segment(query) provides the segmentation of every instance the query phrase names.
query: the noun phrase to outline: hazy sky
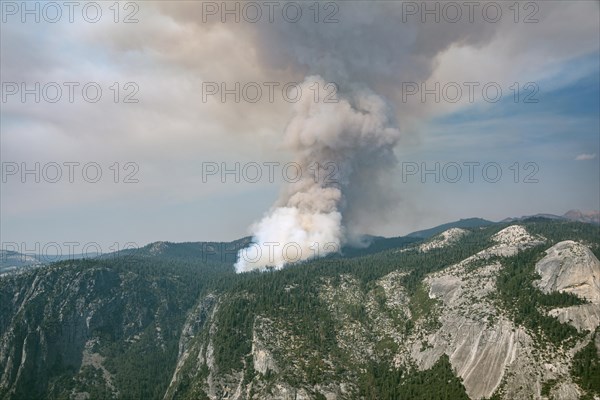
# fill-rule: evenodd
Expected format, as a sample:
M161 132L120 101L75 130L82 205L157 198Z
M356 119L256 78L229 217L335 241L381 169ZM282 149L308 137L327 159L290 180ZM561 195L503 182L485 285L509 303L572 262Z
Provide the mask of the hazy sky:
M380 208L380 194L373 195L372 207L365 206L372 219L364 222L366 233L393 236L457 219L475 216L496 220L540 212L561 214L575 208L586 210L600 208L600 104L600 9L598 1L474 2L471 9L460 2L321 2L226 2L187 1L99 2L79 2L70 8L62 3L2 1L1 36L1 243L25 242L29 249L52 242L99 243L104 252L129 242L231 240L247 235L251 224L264 216L287 183L281 172L292 174L293 158L282 136L292 115L297 84L313 74L338 86L317 85L301 96L313 96L317 90L342 94L357 88L371 91L384 99L402 136L394 150L398 161L389 181L390 204ZM222 168L235 171L238 162L240 171L221 176Z

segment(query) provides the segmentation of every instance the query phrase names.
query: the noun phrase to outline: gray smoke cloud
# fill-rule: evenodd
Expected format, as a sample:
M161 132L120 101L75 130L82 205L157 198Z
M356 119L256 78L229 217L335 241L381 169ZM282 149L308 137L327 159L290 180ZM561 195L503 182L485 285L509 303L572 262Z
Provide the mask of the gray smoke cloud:
M548 46L548 37L558 24L566 24L565 12L581 15L596 15L598 5L580 1L567 11L563 4L541 3L538 24L515 24L509 8L504 8L504 17L497 23L485 22L481 14L486 2L479 4L474 22L468 20L466 12L458 22L422 22L421 14L407 17L405 2L337 2L336 23L315 23L313 18L314 4L298 2L305 17L291 24L278 18L272 23L263 19L257 23L222 23L222 18L211 18L205 23L196 2L159 2L157 6L162 13L185 26L185 30L168 32L176 37L190 31L191 40L179 41L181 47L173 48L170 41L158 42L156 52L166 60L174 60L180 68L190 69L206 80L276 81L281 83L304 80L302 100L293 105L293 114L285 130L284 143L304 175L301 180L286 187L271 209L250 228L256 244L239 254L236 270L240 272L272 265L279 268L288 262L302 260L336 251L345 243L355 243L382 219L389 218L388 208L398 203L390 178L395 166L394 150L401 137L408 142L418 142L419 122L443 112L449 105L430 102L426 104L402 102L403 82L420 82L433 78L442 81L498 80L508 84L524 78L519 73L534 68L544 71L544 65L533 61L570 58L597 48L596 40L590 40L588 34L598 23L587 17L578 24L588 28L564 29L566 45ZM244 132L254 132L287 112L288 104L235 107L239 114L231 118L231 108L225 108L230 134L245 140ZM316 80L323 84L334 82L339 86L338 103L315 102L310 87ZM316 180L312 172L317 164L335 166L334 181L326 180L329 170L324 171ZM137 49L142 46L134 42L125 44ZM474 54L483 54L482 58L468 59ZM395 120L402 122L402 136ZM286 2L278 2L278 13ZM442 2L426 5L442 7ZM153 27L148 36L156 35Z
M361 240L368 227L381 219L388 208L399 200L389 184L391 174L397 162L394 152L402 134L396 123L396 116L404 117L407 112L396 107L401 93L398 89L402 80L424 79L431 74L433 57L456 41L484 41L492 34L489 28L459 26L450 31L439 29L437 25L402 24L401 6L383 3L371 8L359 3L345 3L340 7L339 24L315 24L307 18L296 24L277 24L252 27L252 36L261 45L257 48L262 63L270 70L288 70L308 76L301 86L303 97L293 108L294 114L285 131L284 142L302 173L300 180L287 186L270 210L250 228L254 243L239 252L235 268L238 273L272 266L280 270L285 264L301 261L339 251L344 244L362 245ZM334 81L339 87L335 103L326 102L327 91L321 90L317 102L310 88L322 88ZM319 166L323 168L317 176L314 169Z
M351 190L356 183L360 183L362 191L377 190L379 174L392 169L396 162L393 150L400 138L400 130L394 126L389 108L383 98L367 90L355 90L346 97L332 96L321 89L312 96L311 87L324 87L327 83L320 76L310 76L300 86L301 92L306 94L294 106L294 114L285 131L285 142L296 158L300 179L288 186L272 209L252 228L254 245L240 251L235 268L238 273L273 266L278 269L287 263L300 261L338 251L342 245L357 238L361 232L354 232L345 221L353 215L347 212L361 204Z
M531 11L530 2L520 2L520 23L514 23L514 2L495 2L503 7L503 18L494 24L481 20L485 2L478 2L475 22L468 21L465 2L408 2L421 8L459 4L464 11L459 22L434 21L431 15L424 24L420 14L405 16L402 1L338 1L337 23L322 23L332 9L329 1L320 3L320 22L314 22L315 2L293 2L303 7L303 18L295 24L281 19L284 2L278 1L275 22L269 23L265 6L259 23L235 22L235 16L211 15L206 21L202 11L206 2L222 8L262 2L139 1L138 24L114 23L107 2L101 23L36 23L22 24L19 14L1 27L8 40L3 43L1 62L4 82L101 82L105 92L101 102L23 103L17 99L2 106L7 124L3 125L2 142L3 156L32 163L39 161L95 160L110 166L116 159L137 161L144 176L137 185L87 185L87 190L72 184L69 197L47 185L23 185L18 181L2 192L7 214L1 231L17 242L32 240L32 231L40 241L72 240L73 231L57 232L55 224L31 221L45 221L48 215L61 222L74 206L95 209L89 223L76 234L95 241L100 231L109 246L115 241L115 232L96 228L107 226L106 218L123 219L112 207L128 199L136 211L127 215L133 222L117 236L122 243L136 238L138 243L160 240L228 240L242 234L241 230L263 211L244 212L233 202L247 189L214 181L199 186L197 172L204 161L278 160L287 159L337 162L339 183L323 182L306 193L326 193L335 212L321 211L312 214L330 217L333 239L317 237L322 244L356 240L356 233L393 234L477 212L500 217L521 212L488 194L492 207L464 196L462 204L441 205L431 196L422 196L417 186L403 192L400 207L394 192L400 190L400 179L394 175L392 148L360 146L363 155L336 147L338 158L320 153L331 149L306 149L282 156L280 146L286 125L306 114L297 103L294 115L288 102L202 102L203 82L235 83L300 82L313 74L340 85L339 98L360 114L359 99L369 97L369 90L389 103L388 126L402 125L402 148L396 153L420 158L418 147L435 146L441 158L453 149L439 149L448 141L458 147L461 138L429 131L428 120L455 111L466 103L431 102L402 102L403 82L500 82L505 90L514 83L543 80L542 94L585 76L585 70L572 62L599 50L598 23L599 1L538 2L537 23L522 23ZM313 207L299 182L286 188L267 216ZM134 80L140 86L139 103L115 106L108 86L117 81L122 84ZM518 131L479 136L471 148L484 141L493 160L494 144L512 140L520 145L523 133ZM188 211L180 222L172 214L154 212L165 204L181 206L198 204L193 213L203 224L190 223ZM545 181L528 200L545 199L553 183ZM248 194L254 207L265 199L255 185ZM552 203L571 208L571 198L561 192ZM258 235L260 227L274 227L263 220L251 230ZM174 177L172 153L177 155L178 174ZM314 110L334 109L328 104L315 104ZM462 198L448 189L448 200ZM285 219L301 227L297 217ZM146 228L149 213L156 217ZM65 6L62 21L69 20ZM305 229L316 237L318 230Z

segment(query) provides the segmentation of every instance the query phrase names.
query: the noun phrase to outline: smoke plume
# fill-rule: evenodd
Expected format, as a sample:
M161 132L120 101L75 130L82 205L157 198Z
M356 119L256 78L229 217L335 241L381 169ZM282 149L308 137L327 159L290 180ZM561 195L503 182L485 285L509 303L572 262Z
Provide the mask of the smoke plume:
M326 82L319 76L307 77L301 86L302 97L294 106L294 115L286 128L285 143L295 156L297 172L278 200L267 214L252 227L253 244L238 253L238 260L235 266L237 273L271 266L280 269L287 263L300 261L338 251L341 246L357 237L352 228L353 208L361 206L361 193L374 189L381 183L380 177L397 163L392 150L400 138L400 131L395 127L384 99L369 91L355 89L343 96L337 93L332 97L330 91L313 89L325 89Z

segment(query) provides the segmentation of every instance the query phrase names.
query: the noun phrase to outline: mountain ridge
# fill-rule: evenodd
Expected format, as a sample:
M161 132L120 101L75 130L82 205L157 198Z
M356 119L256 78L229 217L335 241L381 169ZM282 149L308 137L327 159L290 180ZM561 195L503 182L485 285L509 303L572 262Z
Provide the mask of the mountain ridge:
M235 263L237 251L245 247L252 241L252 237L247 236L232 241L224 242L203 241L193 242L181 242L159 241L149 243L142 247L122 250L103 254L79 254L59 256L49 256L31 253L26 254L7 250L0 250L0 274L4 273L13 272L23 267L38 267L52 262L90 258L110 259L110 258L160 255L160 248L178 251L181 257L190 256L211 259L219 258ZM365 235L362 238L363 245L347 245L340 248L341 255L349 257L367 253L371 254L391 248L407 246L416 241L428 239L445 231L452 228L479 228L491 225L518 222L536 218L574 221L595 224L600 223L600 215L599 211L582 212L578 210L570 210L562 216L551 214L536 214L531 216L511 217L495 222L477 217L466 218L446 223L429 228L412 232L402 236L385 237L381 236Z
M199 244L176 245L161 241L145 246L143 252L103 259L64 261L0 278L0 399L38 398L253 399L462 399L505 399L550 397L567 400L600 395L593 380L577 366L598 362L589 346L596 348L598 323L586 317L595 314L595 305L557 287L545 293L535 287L536 269L546 250L569 239L590 249L596 263L600 252L600 243L595 224L533 218L518 224L495 224L484 227L457 229L395 247L385 242L380 252L311 260L276 271L235 274L230 261L215 257L198 258ZM560 282L580 282L565 275Z

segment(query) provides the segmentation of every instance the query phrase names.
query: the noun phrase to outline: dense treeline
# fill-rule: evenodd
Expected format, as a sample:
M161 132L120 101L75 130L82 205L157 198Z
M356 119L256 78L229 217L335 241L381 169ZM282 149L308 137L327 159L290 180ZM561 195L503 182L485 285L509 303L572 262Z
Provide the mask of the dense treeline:
M568 240L574 240L583 242L590 246L596 257L600 259L600 225L596 224L590 224L568 221L556 221L540 218L531 218L526 221L526 227L529 232L540 235L548 239L549 245L553 245L561 241Z
M503 268L500 273L497 280L497 296L502 307L512 317L516 324L524 326L530 331L538 336L542 335L556 345L567 344L574 344L573 340L583 336L571 325L559 322L556 318L546 315L545 311L555 308L582 304L586 303L574 295L567 293L561 293L557 292L545 294L533 285L533 281L539 278L535 271L535 264L543 255L543 250L548 246L544 245L522 251L512 257L502 259ZM543 346L544 338L540 337L538 342Z
M444 354L430 369L423 371L414 370L408 373L400 369L391 368L389 363L381 363L371 362L367 365L365 373L358 380L359 396L367 400L469 400L461 379L457 378L451 367L448 356Z
M127 259L124 263L109 262L110 267L120 272L134 273L139 274L138 282L134 283L134 290L130 291L135 297L132 306L139 308L128 312L147 312L144 330L134 338L122 336L107 340L99 348L99 353L106 357L105 366L115 378L115 385L122 398L160 399L164 395L172 376L173 370L177 360L179 339L187 311L191 309L201 295L211 290L222 277L233 273L229 266L215 262L200 262L192 255L182 252L173 254L172 258L161 257L157 260L147 260L139 261L139 257ZM115 320L106 322L108 326L121 324L116 314Z
M597 328L593 338L589 343L574 356L571 371L575 381L579 386L587 392L587 395L581 399L588 400L592 400L594 395L600 395L600 363L599 350L596 346L595 341L600 332L600 328Z
M248 274L242 279L228 292L234 294L222 306L218 318L219 334L214 338L215 342L217 364L225 371L241 369L243 357L250 352L252 326L255 316L259 315L287 321L293 333L305 339L311 350L327 353L335 348L335 327L330 314L318 296L315 275L310 273L310 270L302 268L296 269L291 268L278 272L273 272ZM307 373L311 375L310 369Z
M20 345L27 344L27 359L38 367L25 369L20 380L21 384L15 388L15 398L69 398L71 390L88 392L93 398L104 399L112 396L101 370L92 365L82 366L82 354L86 343L95 343L89 351L104 357L103 365L113 378L114 391L122 398L158 399L163 397L172 375L177 358L179 337L188 312L202 294L214 287L221 277L233 273L232 266L218 263L200 262L192 257L151 258L140 255L123 254L118 257L58 262L46 267L3 278L0 282L0 305L3 317L0 326L2 330L11 330L14 336L15 354L21 354ZM14 309L14 299L23 300L34 283L40 295L31 295L22 309Z

